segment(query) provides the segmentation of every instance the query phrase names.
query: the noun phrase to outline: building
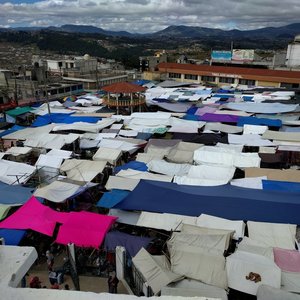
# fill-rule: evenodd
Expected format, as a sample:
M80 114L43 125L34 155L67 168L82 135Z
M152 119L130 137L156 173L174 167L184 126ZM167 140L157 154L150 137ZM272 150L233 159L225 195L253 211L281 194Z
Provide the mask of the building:
M300 71L289 71L277 70L263 69L243 68L223 66L196 65L191 64L162 63L157 66L159 74L164 78L171 79L182 82L192 82L217 85L219 86L224 85L244 85L253 86L293 88L299 88L300 84Z
M292 43L291 42L288 46L286 58L286 66L289 68L300 68L300 35L297 35Z
M160 63L167 62L167 54L164 50L161 52L156 52L154 56L143 56L139 58L140 62L140 70L141 72L148 71L155 71L156 66Z

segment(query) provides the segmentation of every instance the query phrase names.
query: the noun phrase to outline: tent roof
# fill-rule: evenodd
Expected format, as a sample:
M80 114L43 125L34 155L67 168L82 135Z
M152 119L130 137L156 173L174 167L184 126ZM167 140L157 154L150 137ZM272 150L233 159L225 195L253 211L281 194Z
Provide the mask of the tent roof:
M141 180L133 192L128 195L122 202L115 206L115 208L130 210L137 210L153 212L161 212L179 214L193 216L198 216L203 213L233 220L247 220L267 222L300 224L300 216L298 213L300 206L299 198L300 194L277 191L257 190L237 187L229 185L206 187L178 185L174 183L162 182L146 180Z
M24 187L20 185L10 185L0 182L0 203L3 204L12 205L10 206L24 204L32 195L32 193L33 189L31 188Z
M7 111L5 112L10 116L15 117L29 112L33 110L31 107L27 106L23 107L18 107L14 109Z
M140 86L132 83L124 82L118 82L120 83L116 83L103 87L102 89L107 92L114 93L131 93L142 92L146 90L146 88Z

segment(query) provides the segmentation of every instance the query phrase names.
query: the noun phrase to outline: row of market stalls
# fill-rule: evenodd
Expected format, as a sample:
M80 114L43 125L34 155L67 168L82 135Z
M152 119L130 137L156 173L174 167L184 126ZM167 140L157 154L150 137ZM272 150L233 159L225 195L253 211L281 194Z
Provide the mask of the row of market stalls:
M171 92L189 93L191 97L181 101L165 101L164 111L146 112L135 112L129 115L101 114L102 106L92 104L86 112L76 112L57 103L51 103L51 115L47 114L47 106L31 110L37 115L31 126L25 128L16 125L0 134L4 145L13 145L1 154L0 197L2 216L0 236L11 237L29 230L51 237L58 244L74 243L77 247L112 250L117 246L124 246L128 255L127 265L131 273L128 280L137 295L144 291L145 282L149 287L149 295L167 295L200 296L222 299L261 295L261 289L271 289L272 293L298 299L293 293L300 293L300 254L297 250L300 200L300 147L299 106L294 92L284 91L263 93L251 92L220 91L216 94L204 87L185 88L183 92L177 89ZM187 107L183 113L169 108L179 103ZM146 95L153 92L154 87L147 90ZM159 104L152 102L150 109Z

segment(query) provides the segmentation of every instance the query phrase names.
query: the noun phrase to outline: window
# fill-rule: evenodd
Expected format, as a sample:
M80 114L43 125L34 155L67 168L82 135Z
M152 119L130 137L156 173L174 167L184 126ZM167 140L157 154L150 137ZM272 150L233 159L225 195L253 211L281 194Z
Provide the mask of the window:
M299 88L299 84L293 83L282 83L281 82L280 87L289 88Z
M207 82L215 82L216 77L212 76L202 76L202 81Z
M254 86L255 84L255 80L240 79L239 80L239 84L246 85Z
M179 78L180 79L181 78L181 74L179 73L169 73L169 78Z
M219 77L219 82L222 83L234 83L234 78L226 77Z
M184 77L185 79L192 80L197 80L198 78L198 76L197 75L189 74L185 74Z

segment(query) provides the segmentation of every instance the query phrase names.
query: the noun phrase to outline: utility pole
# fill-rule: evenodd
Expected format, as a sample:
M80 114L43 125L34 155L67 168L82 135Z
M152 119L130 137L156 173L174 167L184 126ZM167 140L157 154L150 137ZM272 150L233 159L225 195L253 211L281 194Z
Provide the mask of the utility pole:
M43 69L43 71L44 85L46 100L46 101L49 117L51 114L49 102L48 92L47 85L47 71Z

